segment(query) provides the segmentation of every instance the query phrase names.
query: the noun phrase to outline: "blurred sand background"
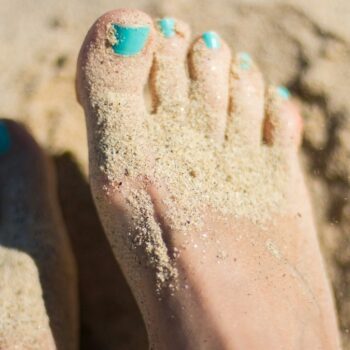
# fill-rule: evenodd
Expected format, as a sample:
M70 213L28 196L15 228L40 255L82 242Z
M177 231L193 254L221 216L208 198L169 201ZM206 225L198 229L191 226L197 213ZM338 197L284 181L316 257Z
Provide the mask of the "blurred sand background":
M81 325L81 350L147 349L147 342L144 327L136 306L109 248L94 208L87 183L87 152L83 112L75 100L74 79L77 54L86 32L95 19L107 10L120 7L137 7L154 16L170 15L188 21L192 26L194 36L205 30L217 30L235 51L249 51L262 68L268 81L288 86L302 106L305 123L305 133L302 156L312 196L324 254L336 297L345 349L350 349L350 216L350 74L350 2L346 0L287 0L283 1L265 0L246 1L240 0L171 0L167 2L159 0L59 0L3 0L0 7L0 117L12 118L24 122L56 162L60 200L80 271Z

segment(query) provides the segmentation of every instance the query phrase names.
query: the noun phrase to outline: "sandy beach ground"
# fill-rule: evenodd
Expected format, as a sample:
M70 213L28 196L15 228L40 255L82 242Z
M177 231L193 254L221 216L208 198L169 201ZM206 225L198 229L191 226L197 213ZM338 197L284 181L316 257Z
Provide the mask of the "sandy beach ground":
M288 86L302 107L305 125L305 136L301 155L313 200L323 251L336 298L340 324L346 350L350 348L350 201L350 72L350 2L346 0L287 0L283 1L265 0L255 1L231 0L174 0L167 2L159 0L85 0L10 0L4 0L0 7L0 116L21 121L27 125L40 143L49 153L56 164L60 201L78 263L81 305L81 349L111 350L116 349L147 349L147 342L144 327L135 303L108 245L93 205L87 181L87 151L83 111L75 100L74 79L77 54L86 32L96 18L108 10L120 7L137 7L156 17L167 15L180 18L190 23L195 36L206 30L215 30L222 34L234 52L249 51L258 63L269 82Z

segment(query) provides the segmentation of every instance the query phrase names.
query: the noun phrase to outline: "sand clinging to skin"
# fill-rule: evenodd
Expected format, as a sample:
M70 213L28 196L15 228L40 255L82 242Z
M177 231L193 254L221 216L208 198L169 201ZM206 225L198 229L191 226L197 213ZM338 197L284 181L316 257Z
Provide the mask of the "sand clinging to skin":
M209 210L223 217L243 217L261 225L271 218L271 213L282 213L287 211L287 189L288 169L279 151L265 145L259 148L251 147L240 139L239 135L232 135L232 142L219 143L197 130L193 120L202 118L200 112L189 107L187 119L181 119L167 111L160 110L157 114L149 114L145 111L132 123L135 117L130 106L131 96L110 93L99 97L94 97L99 107L97 115L97 132L100 142L97 147L96 154L100 169L117 192L123 178L135 180L147 178L157 190L161 202L165 209L163 214L171 231L179 235L197 232L202 228L205 216ZM157 269L159 286L176 276L167 248L164 243L160 225L156 218L153 200L145 188L128 191L126 199L132 210L134 230L131 236L131 246L143 246L147 256L148 263ZM195 110L196 115L190 115Z

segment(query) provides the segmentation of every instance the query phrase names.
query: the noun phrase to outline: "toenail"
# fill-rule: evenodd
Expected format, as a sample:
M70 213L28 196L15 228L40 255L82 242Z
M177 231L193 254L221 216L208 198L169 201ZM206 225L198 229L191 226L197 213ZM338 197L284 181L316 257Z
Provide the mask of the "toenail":
M147 26L133 27L128 27L117 24L112 24L113 32L114 30L115 41L112 46L114 52L119 55L126 56L132 56L138 54L144 48L148 38L151 29Z
M175 35L175 20L172 18L163 18L158 21L158 25L164 37L169 38Z
M239 65L242 70L249 70L251 68L252 62L253 62L251 57L248 53L244 52L238 53Z
M206 45L209 49L216 49L220 48L221 45L219 36L217 33L211 31L203 33L202 37Z
M0 122L0 155L3 155L9 151L11 144L10 135L7 127L5 123L1 121Z
M277 88L277 92L280 97L282 97L282 99L287 100L289 99L291 95L289 90L286 87L282 86L278 86Z

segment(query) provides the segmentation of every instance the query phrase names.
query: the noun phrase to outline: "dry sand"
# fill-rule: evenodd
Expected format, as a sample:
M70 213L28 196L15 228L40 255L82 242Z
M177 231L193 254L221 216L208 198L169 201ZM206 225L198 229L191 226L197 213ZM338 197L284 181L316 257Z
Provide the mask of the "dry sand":
M74 80L76 57L85 33L97 16L110 9L127 6L138 7L154 16L172 15L189 22L195 35L207 29L219 31L234 51L248 51L253 55L270 82L287 85L301 103L306 127L303 148L303 159L313 199L323 250L336 295L340 322L346 349L350 349L350 206L347 200L350 194L350 99L350 68L350 3L346 0L227 1L212 1L178 0L167 3L157 0L116 1L106 0L63 0L59 2L50 0L13 0L0 4L0 41L1 45L0 66L0 116L23 121L32 131L41 144L51 153L57 164L60 196L67 225L72 239L80 270L82 333L82 349L146 349L145 330L135 304L106 242L94 209L86 180L87 164L87 151L83 112L75 101Z

